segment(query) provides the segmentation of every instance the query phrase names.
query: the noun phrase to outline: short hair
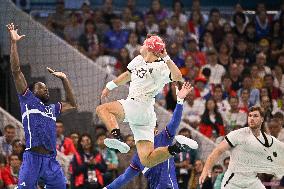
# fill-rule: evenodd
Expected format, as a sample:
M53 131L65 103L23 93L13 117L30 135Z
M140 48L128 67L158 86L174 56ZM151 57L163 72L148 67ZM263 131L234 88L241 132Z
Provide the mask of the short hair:
M273 118L281 119L284 120L284 115L280 112L276 112L273 116Z
M248 113L252 112L257 111L260 113L261 117L263 117L264 119L265 115L265 114L263 110L260 106L251 106L253 107L249 108L249 112Z
M239 100L238 96L229 96L228 99L229 102L231 99L237 99L238 102Z
M236 18L239 17L242 19L243 23L245 23L246 19L245 14L241 12L238 12L234 14L233 17L233 21L236 25Z
M210 11L209 17L210 16L211 17L213 13L217 13L220 14L220 13L219 9L215 8L212 8Z
M34 81L36 82L32 82L28 87L31 92L34 92L35 86L38 82L39 81Z
M222 165L218 164L217 164L212 167L212 171L216 169L222 169L223 171L223 169Z
M19 160L22 161L22 156L20 154L12 153L9 157L9 163L11 161L11 157L14 156L18 157Z
M13 125L9 124L4 127L4 131L7 131L9 129L15 129L17 128Z
M61 120L56 120L56 123L62 123L60 124L64 125L63 121Z
M179 133L186 132L192 133L191 132L188 128L184 127L185 128L180 129Z
M100 132L102 133L98 133L96 136L96 141L99 137L104 136L106 137L108 135L104 132Z

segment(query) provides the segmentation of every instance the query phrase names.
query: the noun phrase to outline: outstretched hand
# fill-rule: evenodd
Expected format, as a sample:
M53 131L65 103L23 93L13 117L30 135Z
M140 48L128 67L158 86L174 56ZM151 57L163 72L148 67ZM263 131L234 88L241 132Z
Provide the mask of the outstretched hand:
M15 27L13 23L11 23L7 25L6 26L10 34L11 40L12 42L16 42L25 36L26 35L20 35L16 32L18 32L18 29L15 29Z
M188 94L193 90L193 88L189 82L184 82L182 86L181 90L177 90L179 89L176 87L176 91L177 97L181 99L185 99Z
M211 173L210 172L203 169L203 170L200 177L199 178L199 184L202 185L203 185L203 184L208 176L210 178L211 177Z
M67 77L65 73L56 71L48 67L46 69L53 75L58 78L62 79L66 79Z

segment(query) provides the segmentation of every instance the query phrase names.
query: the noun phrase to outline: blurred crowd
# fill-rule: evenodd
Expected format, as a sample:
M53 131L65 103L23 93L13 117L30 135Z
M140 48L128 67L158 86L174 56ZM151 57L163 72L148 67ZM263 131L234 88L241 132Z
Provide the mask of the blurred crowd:
M127 70L128 63L139 54L139 49L148 33L157 34L163 38L167 45L167 52L180 69L184 79L190 82L195 89L186 98L182 120L213 141L219 143L228 132L246 126L248 109L255 105L260 105L265 112L266 131L275 137L284 142L284 48L284 1L277 7L281 8L270 15L264 3L257 3L253 15L246 12L240 4L236 4L230 14L225 14L217 8L213 8L208 12L203 11L199 0L192 0L192 6L189 11L185 13L182 1L174 0L171 9L165 9L158 0L153 0L149 9L142 11L136 8L134 0L127 0L127 6L120 11L116 10L111 0L105 0L103 6L98 9L93 9L88 1L84 1L79 10L65 10L63 1L59 1L54 14L50 14L44 23L47 28L85 55L114 75L118 75ZM71 188L101 188L110 182L128 166L132 155L136 151L132 135L125 136L125 141L131 148L131 152L127 154L121 154L106 148L102 141L108 134L104 126L97 126L96 136L74 132L68 137L64 135L64 125L60 120L57 124L57 135L58 157L65 171L68 182ZM0 184L8 188L16 183L21 160L21 155L24 148L21 140L15 139L15 131L12 125L7 125L5 129L4 136L0 138L0 162L2 177ZM198 189L198 179L204 164L204 160L200 160L197 152L193 150L186 153L182 153L175 157L177 178L181 189ZM176 101L174 84L168 84L156 98L158 103L169 111L173 111ZM228 165L229 158L225 158L223 165L215 165L212 170L212 176L202 188L209 188L220 189L222 177ZM259 175L268 188L278 188L280 179L270 175ZM141 175L126 188L141 189L146 188L147 184ZM190 129L181 129L179 133L190 138Z

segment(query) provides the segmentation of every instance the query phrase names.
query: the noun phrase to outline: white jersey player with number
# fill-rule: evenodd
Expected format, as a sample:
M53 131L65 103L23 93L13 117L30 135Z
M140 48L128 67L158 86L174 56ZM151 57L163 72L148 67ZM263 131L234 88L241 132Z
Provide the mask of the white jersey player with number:
M145 40L143 45L140 50L141 55L134 58L127 67L129 69L112 81L108 82L102 93L102 97L107 97L111 90L130 81L129 93L128 98L103 104L97 107L96 111L99 117L103 122L111 133L114 138L108 138L104 140L105 145L110 148L118 149L121 153L127 153L129 150L129 146L122 141L117 120L128 122L133 133L139 158L142 164L146 167L150 168L164 161L183 150L185 146L193 148L196 148L196 142L185 137L181 140L177 137L177 142L172 145L154 149L154 129L156 125L156 115L154 111L155 96L162 90L165 85L171 81L180 81L182 76L178 68L167 54L164 43L159 36L150 36ZM192 91L191 85L187 83L185 87Z
M229 166L222 181L221 189L240 189L244 188L251 189L266 189L257 176L258 173L263 173L272 174L280 178L284 175L284 143L281 142L274 137L265 133L263 123L264 115L260 107L253 107L249 110L248 123L249 127L242 128L231 132L226 136L224 141L219 144L209 156L207 160L200 178L200 184L202 184L209 173L210 175L210 169L218 159L222 153L228 150L231 152Z

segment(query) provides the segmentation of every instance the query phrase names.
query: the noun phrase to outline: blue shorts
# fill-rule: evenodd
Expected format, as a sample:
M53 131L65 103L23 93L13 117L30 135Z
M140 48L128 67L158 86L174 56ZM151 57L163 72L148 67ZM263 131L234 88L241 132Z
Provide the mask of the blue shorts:
M49 189L66 189L66 179L63 172L61 167L57 161L55 156L53 155L47 155L39 154L34 152L26 151L23 156L23 162L20 169L19 176L18 189L37 189L37 184L39 179L41 179L44 183L46 187L44 188Z

